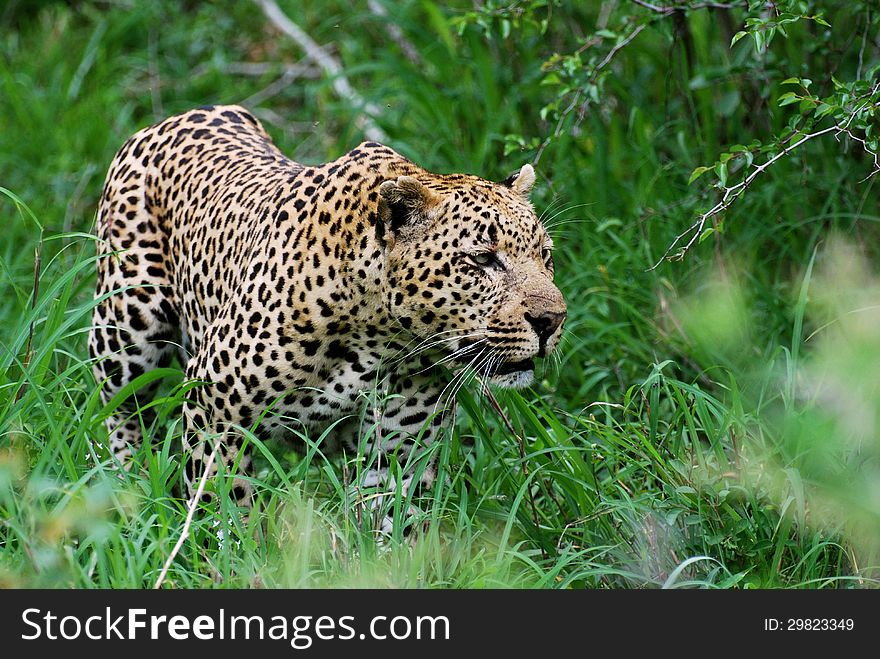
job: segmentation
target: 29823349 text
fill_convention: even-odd
[[[775,618],[772,617],[763,619],[763,631],[853,631],[855,628],[855,622],[853,618],[847,618],[843,617],[831,618],[826,617],[820,618]]]

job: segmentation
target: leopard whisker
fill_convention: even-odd
[[[480,378],[480,370],[483,369],[486,373],[490,373],[495,364],[503,358],[492,350],[486,357],[482,362],[471,368],[469,374],[470,378],[462,379],[456,387],[455,387],[450,395],[449,400],[455,400],[456,397],[461,388],[474,377]]]
[[[588,202],[590,203],[573,204],[554,211],[554,213],[548,217],[545,217],[543,213],[540,219],[542,223],[548,229],[553,226],[552,221],[557,217],[566,212],[580,208],[593,205],[596,202]]]
[[[545,219],[550,212],[555,212],[559,206],[564,205],[566,200],[560,195],[556,195],[548,204],[544,209],[539,216],[539,222],[543,223]]]
[[[487,338],[483,337],[475,342],[460,348],[438,360],[430,364],[424,368],[409,375],[417,375],[430,370],[447,362],[454,360],[472,350],[476,349],[481,343],[488,342]]]
[[[434,408],[434,413],[436,413],[438,407],[442,402],[444,407],[452,399],[448,397],[444,401],[444,395],[449,388],[453,386],[453,391],[457,391],[455,382],[460,381],[464,381],[472,371],[474,365],[486,351],[487,347],[483,347],[477,355],[466,365],[459,369],[444,387],[439,396]],[[488,348],[490,357],[492,353],[491,346]]]
[[[473,329],[467,328],[450,328],[452,329],[443,330],[435,332],[429,336],[423,337],[424,336],[415,335],[408,341],[404,345],[398,352],[401,352],[415,342],[420,341],[419,345],[429,342],[440,336],[455,333],[469,333],[473,332]]]
[[[392,356],[393,361],[397,361],[407,359],[419,353],[439,345],[462,339],[467,339],[483,335],[483,331],[478,331],[459,329],[454,329],[441,332],[437,332],[428,337],[423,339],[416,347],[400,357]],[[450,334],[454,332],[461,332],[461,334],[437,338],[444,334]],[[417,339],[413,339],[398,352],[403,352],[409,344]]]
[[[463,334],[441,338],[436,338],[442,334],[462,330],[448,330],[445,332],[439,332],[425,339],[414,348],[404,354],[392,356],[389,365],[395,365],[401,362],[409,359],[435,347],[458,340],[479,337],[483,335],[482,331],[475,332],[471,331]],[[398,354],[406,348],[406,346],[398,352]]]

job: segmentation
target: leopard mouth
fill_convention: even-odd
[[[530,358],[516,361],[507,361],[499,363],[488,360],[478,366],[474,367],[471,359],[464,357],[460,357],[452,361],[458,365],[466,367],[470,366],[476,372],[485,377],[493,377],[533,371],[535,367],[534,360]]]
[[[494,367],[489,371],[481,368],[480,373],[489,377],[492,377],[530,371],[534,370],[535,366],[533,359],[527,359],[516,361],[504,362]]]
[[[535,363],[533,357],[522,359],[510,359],[500,362],[493,350],[486,354],[478,341],[465,341],[460,345],[450,363],[459,368],[464,367],[490,380],[506,382],[510,381],[523,382],[530,380],[530,374],[535,370]]]
[[[475,366],[472,361],[469,362],[465,359],[452,361],[465,369],[469,368],[488,383],[498,387],[510,389],[520,389],[530,385],[533,381],[534,377],[535,361],[531,358],[526,359],[512,360],[499,363],[490,359]]]

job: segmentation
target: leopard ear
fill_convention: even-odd
[[[413,225],[424,219],[428,211],[438,200],[437,195],[411,176],[401,176],[394,180],[384,181],[379,187],[380,201],[380,215],[381,219],[391,232],[396,232],[407,226]]]
[[[519,194],[524,197],[528,197],[536,179],[535,171],[531,164],[527,163],[519,170],[503,181],[502,184],[510,188]]]

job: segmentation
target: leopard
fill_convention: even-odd
[[[116,466],[129,470],[155,415],[150,404],[161,381],[144,375],[178,361],[191,387],[183,403],[180,454],[185,489],[190,498],[223,467],[234,502],[246,509],[254,504],[254,439],[282,441],[301,452],[319,436],[321,454],[359,456],[358,487],[390,492],[429,491],[436,477],[436,446],[449,438],[459,391],[470,378],[496,388],[523,388],[534,382],[536,363],[558,348],[567,311],[565,300],[554,282],[553,241],[529,199],[537,174],[528,162],[500,183],[465,173],[437,174],[423,169],[388,146],[369,140],[325,164],[305,165],[284,156],[255,115],[236,104],[196,107],[138,131],[125,142],[111,162],[96,213],[97,273],[89,351],[103,403],[118,402],[106,419],[106,445]],[[387,515],[378,522],[386,532],[393,523]],[[209,486],[199,495],[208,502],[214,494]]]

